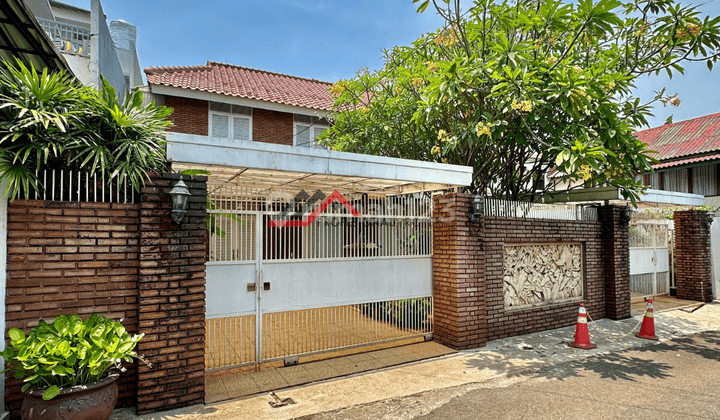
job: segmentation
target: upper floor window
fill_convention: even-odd
[[[330,127],[326,119],[318,117],[294,114],[294,130],[293,143],[295,146],[310,147],[320,147],[317,143],[317,139],[320,134]]]
[[[248,107],[215,102],[210,102],[209,119],[209,133],[211,137],[247,141],[252,140],[252,109]]]

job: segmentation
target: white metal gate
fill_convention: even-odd
[[[670,264],[669,252],[670,242],[668,221],[664,220],[651,220],[649,221],[639,221],[631,223],[629,236],[630,260],[630,289],[633,297],[664,295],[669,294],[670,288]]]
[[[206,369],[215,369],[232,367],[430,334],[432,329],[431,197],[420,194],[385,197],[351,196],[314,194],[299,193],[295,196],[229,187],[213,193],[208,203],[210,237],[207,270],[207,306]]]

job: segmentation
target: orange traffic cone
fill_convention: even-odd
[[[578,320],[576,326],[575,339],[574,343],[569,343],[569,346],[582,349],[594,349],[598,347],[590,342],[589,332],[587,322],[587,316],[585,307],[583,303],[579,303],[579,307]]]
[[[652,299],[648,299],[647,309],[643,319],[641,329],[636,335],[636,337],[641,338],[658,341],[658,337],[655,335],[654,320],[653,304]]]

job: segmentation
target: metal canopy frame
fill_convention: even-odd
[[[204,169],[211,173],[208,182],[210,192],[220,187],[235,186],[247,188],[257,194],[261,191],[285,191],[297,193],[301,190],[312,191],[319,189],[326,191],[337,190],[341,193],[364,193],[380,195],[393,195],[440,190],[471,185],[473,168],[461,166],[331,151],[320,149],[242,141],[232,141],[188,134],[168,133],[168,157],[172,162],[173,170]]]

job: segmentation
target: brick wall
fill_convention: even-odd
[[[175,109],[169,118],[174,124],[167,131],[208,136],[209,122],[209,105],[207,101],[170,96],[165,97],[166,106]]]
[[[504,245],[574,242],[582,243],[584,255],[584,302],[591,316],[596,319],[604,318],[610,309],[616,317],[630,311],[628,237],[628,224],[621,220],[622,209],[614,207],[601,211],[600,222],[590,222],[491,217],[483,216],[478,223],[469,223],[472,195],[453,193],[434,197],[433,239],[434,337],[444,344],[460,349],[478,347],[490,340],[573,325],[576,321],[578,302],[559,303],[531,308],[506,310],[503,302]],[[609,287],[614,295],[613,303],[607,306],[605,296]]]
[[[177,174],[151,175],[151,185],[143,187],[140,214],[139,331],[147,335],[139,344],[138,349],[153,366],[140,365],[138,387],[138,413],[165,410],[204,402],[205,279],[206,245],[206,177],[183,177],[193,194],[189,199],[187,216],[179,226],[168,216],[172,207],[168,193],[178,178]]]
[[[606,317],[617,320],[631,317],[631,303],[629,261],[629,224],[631,217],[630,208],[625,206],[600,206],[598,210],[599,220],[602,226],[603,248],[603,255],[602,259],[605,279],[605,291]]]
[[[712,301],[712,286],[710,240],[710,225],[711,219],[706,211],[689,210],[674,212],[675,234],[675,281],[678,298],[706,302]]]
[[[254,108],[252,125],[253,129],[253,141],[289,145],[293,145],[293,114]]]
[[[482,234],[482,224],[469,222],[471,196],[463,194],[449,194],[434,197],[433,218],[433,270],[434,336],[437,341],[457,349],[475,348],[484,345],[487,338],[486,314],[485,303],[484,260],[480,245],[480,238]]]
[[[487,296],[487,310],[488,340],[492,340],[573,325],[577,320],[578,302],[559,303],[524,309],[505,310],[504,303],[503,280],[504,245],[517,244],[577,242],[583,243],[584,253],[584,302],[588,311],[595,320],[605,317],[604,290],[604,275],[601,261],[602,255],[602,245],[600,224],[596,222],[581,222],[537,219],[503,218],[485,216],[484,221],[484,229],[483,248],[486,262],[485,277]]]
[[[6,310],[7,329],[18,328],[27,331],[42,319],[51,322],[58,314],[79,313],[84,319],[93,312],[118,320],[124,318],[123,323],[131,334],[138,331],[138,240],[139,204],[73,203],[26,200],[15,200],[8,205],[8,268]],[[134,363],[123,375],[119,383],[120,394],[118,405],[134,405],[136,400],[137,367]],[[20,391],[21,381],[9,379],[6,384],[6,405],[17,417],[23,396]]]

